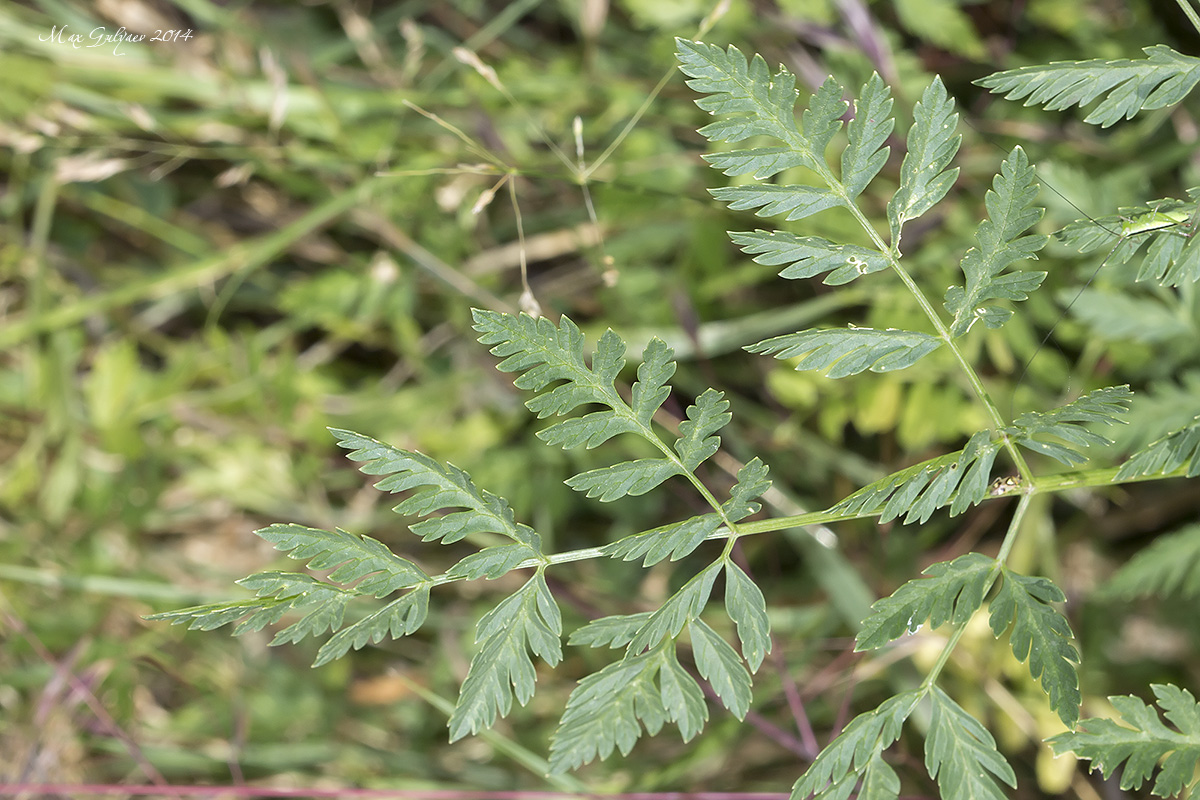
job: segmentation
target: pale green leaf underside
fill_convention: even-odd
[[[1177,594],[1187,597],[1200,597],[1200,524],[1192,524],[1170,534],[1157,536],[1153,542],[1139,552],[1116,572],[1103,591],[1113,596],[1128,598],[1154,596],[1166,598]]]
[[[438,540],[447,545],[473,533],[488,532],[503,534],[537,554],[541,553],[540,536],[529,527],[515,522],[514,514],[505,500],[475,486],[469,475],[451,464],[443,465],[421,453],[406,451],[347,430],[330,429],[341,447],[350,450],[348,458],[362,463],[359,468],[364,474],[386,476],[375,485],[379,489],[395,493],[412,490],[408,498],[394,508],[398,513],[425,516],[449,508],[466,509],[425,520],[410,527],[426,541]]]
[[[1073,447],[1106,446],[1113,442],[1083,426],[1089,423],[1102,423],[1108,425],[1124,422],[1118,416],[1127,412],[1132,393],[1127,385],[1094,390],[1070,403],[1047,412],[1026,412],[1016,419],[1013,425],[1003,429],[1018,444],[1027,449],[1052,457],[1071,467],[1087,460],[1081,452]],[[1047,435],[1061,440],[1069,444],[1046,440]]]
[[[1058,754],[1073,752],[1078,757],[1092,762],[1092,769],[1099,769],[1107,780],[1124,763],[1120,783],[1121,790],[1137,790],[1160,769],[1151,792],[1155,796],[1170,797],[1180,793],[1192,783],[1200,753],[1200,709],[1191,693],[1169,684],[1152,684],[1151,688],[1167,718],[1179,730],[1174,730],[1164,725],[1155,709],[1133,696],[1113,696],[1109,700],[1130,728],[1108,719],[1085,719],[1078,729],[1056,735],[1047,740]]]
[[[652,613],[630,642],[629,652],[635,654],[658,645],[664,639],[671,639],[678,635],[685,625],[698,617],[703,610],[710,596],[713,584],[724,563],[718,560],[690,579],[658,609]]]
[[[553,668],[561,659],[561,615],[542,574],[538,572],[525,585],[482,618],[478,624],[476,638],[482,645],[473,658],[449,724],[451,742],[493,726],[497,715],[506,716],[511,709],[513,695],[524,706],[534,694],[536,676],[530,651]]]
[[[428,580],[428,576],[415,564],[394,554],[385,545],[367,536],[359,537],[339,529],[332,532],[294,524],[275,524],[254,533],[294,559],[307,561],[310,569],[323,570],[336,568],[327,576],[332,582],[347,583],[362,579],[355,587],[355,592],[381,597],[396,591]]]
[[[783,216],[786,221],[799,220],[828,209],[842,205],[840,198],[828,189],[802,185],[748,185],[744,186],[723,187],[709,190],[715,199],[728,203],[731,209],[736,211],[758,209],[756,215],[762,217]]]
[[[630,656],[584,678],[571,693],[564,713],[550,746],[550,768],[553,775],[579,767],[597,758],[605,759],[616,749],[626,756],[644,731],[655,736],[666,722],[677,723],[686,742],[699,731],[708,715],[698,684],[679,665],[672,647],[668,644],[640,655]]]
[[[806,772],[793,786],[790,800],[830,800],[847,797],[862,774],[869,769],[880,753],[899,738],[903,724],[923,695],[918,689],[894,696],[872,711],[860,714],[844,727],[836,739],[823,749]]]
[[[879,648],[908,633],[914,632],[927,621],[935,628],[948,622],[959,625],[968,621],[973,613],[982,606],[984,594],[995,571],[995,561],[981,554],[971,553],[959,557],[950,562],[940,562],[929,567],[922,573],[930,577],[909,580],[891,595],[874,603],[856,638],[855,649],[861,651]]]
[[[588,471],[572,477],[566,481],[567,485],[578,491],[585,492],[588,498],[598,498],[602,502],[609,502],[628,495],[638,496],[649,492],[670,477],[681,473],[677,465],[666,459],[638,459]]]
[[[424,622],[428,613],[429,585],[418,587],[356,622],[338,631],[319,650],[313,666],[318,667],[343,656],[352,649],[357,650],[369,643],[374,644],[386,638],[396,639],[414,633]]]
[[[731,491],[729,499],[722,506],[722,511],[727,519],[732,522],[737,522],[759,511],[761,505],[753,501],[763,495],[771,487],[771,482],[768,478],[769,468],[756,457],[740,468],[737,477],[737,482]]]
[[[802,357],[795,367],[799,371],[828,369],[827,376],[831,378],[845,377],[866,371],[883,372],[907,368],[940,347],[943,340],[930,334],[900,330],[851,327],[803,331],[772,338],[746,347],[749,352],[771,354],[780,359]]]
[[[707,680],[726,708],[740,720],[744,719],[752,699],[752,679],[734,648],[702,620],[692,619],[689,623],[693,653],[698,671]]]
[[[990,440],[987,431],[975,433],[963,450],[930,459],[887,476],[855,492],[831,508],[833,514],[878,514],[882,524],[904,515],[905,524],[927,521],[936,510],[949,504],[951,516],[960,514],[972,505],[978,504],[987,494],[991,472],[1000,444]]]
[[[1168,474],[1187,464],[1186,476],[1190,478],[1200,476],[1200,414],[1190,424],[1156,440],[1134,454],[1120,468],[1117,475],[1117,480],[1124,480],[1147,475]]]
[[[736,563],[730,561],[725,564],[726,585],[725,590],[725,606],[727,614],[735,624],[743,655],[752,672],[757,672],[765,657],[772,649],[769,624],[765,599],[760,589],[753,581]]]
[[[1162,44],[1142,49],[1148,55],[1145,60],[1092,60],[1077,62],[1055,62],[1047,65],[1029,66],[997,73],[975,82],[1014,101],[1026,98],[1024,106],[1041,105],[1047,110],[1060,110],[1089,104],[1102,95],[1108,95],[1083,121],[1106,128],[1123,118],[1130,119],[1140,111],[1158,109],[1177,104],[1200,82],[1200,59],[1183,55]]]
[[[843,285],[863,275],[888,269],[889,263],[887,256],[875,250],[854,245],[842,245],[817,237],[799,236],[787,232],[758,230],[753,232],[730,232],[731,240],[745,252],[754,256],[754,262],[769,266],[788,265],[779,274],[786,279],[805,279],[829,272],[823,281],[828,285]]]
[[[582,646],[619,648],[627,646],[636,634],[647,622],[653,612],[641,612],[628,615],[613,615],[594,620],[573,632],[569,637],[568,644],[575,646]]]
[[[994,299],[1023,300],[1041,285],[1045,272],[1003,273],[1017,262],[1035,257],[1049,239],[1044,235],[1024,235],[1042,216],[1043,210],[1033,205],[1038,191],[1034,171],[1022,149],[1018,147],[1012,151],[1001,167],[985,197],[989,218],[979,224],[975,236],[978,244],[965,253],[961,266],[966,279],[964,287],[952,287],[947,291],[945,307],[954,317],[950,332],[955,338],[964,334],[981,318],[989,328],[999,328],[1011,315],[1011,311],[986,304]]]
[[[669,557],[674,562],[690,554],[723,524],[719,516],[714,513],[699,516],[663,527],[632,535],[606,545],[600,548],[605,555],[627,561],[643,558],[643,566],[651,566]]]
[[[848,126],[848,143],[841,160],[841,180],[850,199],[857,197],[886,164],[890,151],[884,144],[894,127],[895,121],[890,116],[893,103],[889,89],[876,72],[861,89],[855,104],[855,114]]]
[[[714,434],[729,422],[732,415],[728,413],[729,402],[723,399],[723,393],[709,388],[685,411],[687,419],[681,422],[679,428],[680,435],[674,446],[685,469],[690,472],[719,449],[721,439]]]
[[[1011,767],[997,749],[993,737],[978,721],[963,709],[941,689],[934,685],[930,691],[933,701],[933,713],[925,744],[926,766],[930,776],[936,778],[942,798],[978,798],[982,800],[1006,800],[1006,795],[995,782],[997,778],[1011,787],[1016,788],[1016,777]]]
[[[914,122],[907,137],[907,152],[901,167],[900,186],[889,202],[887,210],[893,248],[898,249],[902,227],[908,221],[920,217],[944,197],[957,179],[959,168],[949,168],[949,164],[958,150],[962,138],[956,132],[958,119],[954,102],[948,95],[939,77],[935,77],[914,109]]]
[[[1068,622],[1051,604],[1062,602],[1066,599],[1061,590],[1047,579],[1021,575],[1003,567],[1003,581],[999,592],[989,605],[991,629],[998,638],[1011,624],[1010,645],[1016,660],[1023,662],[1028,658],[1028,668],[1033,679],[1040,679],[1051,706],[1066,726],[1073,727],[1078,720],[1081,697],[1076,669],[1080,656],[1071,642],[1073,635]]]

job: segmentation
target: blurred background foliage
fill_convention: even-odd
[[[728,181],[701,162],[703,115],[674,69],[673,36],[694,36],[710,0],[417,0],[382,2],[44,1],[0,5],[0,517],[0,780],[472,789],[548,789],[537,765],[573,680],[602,665],[600,654],[569,647],[566,661],[494,734],[447,747],[444,715],[471,658],[474,620],[521,578],[441,588],[422,632],[310,671],[316,643],[268,650],[269,631],[236,639],[142,622],[149,612],[236,596],[233,580],[265,568],[296,568],[250,532],[277,520],[372,534],[434,572],[457,556],[415,541],[384,497],[337,452],[325,426],[347,428],[457,464],[512,505],[557,550],[593,546],[697,511],[681,486],[601,507],[561,485],[571,473],[620,459],[624,443],[565,455],[532,437],[539,426],[469,329],[471,306],[515,311],[521,299],[521,233],[532,295],[546,315],[568,314],[594,336],[610,325],[639,349],[654,334],[671,342],[681,357],[673,414],[710,384],[733,401],[726,459],[709,468],[715,487],[755,453],[771,464],[779,512],[825,507],[886,472],[954,448],[985,423],[949,359],[932,357],[906,372],[836,382],[737,350],[763,337],[816,324],[923,325],[912,299],[883,273],[844,289],[784,281],[738,252],[724,234],[759,222],[721,208],[705,190]],[[936,300],[958,267],[1003,151],[1021,142],[1040,169],[1048,232],[1079,216],[1182,193],[1198,181],[1194,102],[1106,130],[990,98],[970,82],[997,69],[1055,60],[1132,57],[1154,42],[1196,54],[1196,38],[1169,0],[980,2],[965,0],[734,0],[706,37],[789,66],[805,95],[831,73],[852,91],[876,70],[895,88],[900,132],[921,89],[938,72],[962,105],[964,140],[957,188],[913,233],[908,260]],[[767,593],[777,648],[759,676],[750,725],[715,710],[704,737],[685,746],[670,732],[560,785],[560,789],[785,791],[834,729],[908,679],[894,660],[937,644],[928,636],[875,660],[851,655],[854,614],[932,561],[996,546],[1007,507],[990,502],[960,518],[913,526],[839,525],[839,549],[819,562],[802,532],[747,540],[739,556]],[[968,345],[1003,407],[1044,408],[1096,386],[1129,382],[1148,399],[1118,443],[1126,452],[1192,415],[1200,376],[1195,295],[1131,287],[1131,270],[1108,264],[1016,384],[1038,343],[1101,260],[1049,249],[1047,287],[1001,332],[977,332]],[[1087,713],[1105,713],[1104,694],[1142,691],[1150,679],[1196,686],[1196,600],[1115,602],[1095,590],[1128,554],[1198,510],[1194,485],[1159,484],[1043,501],[1012,565],[1063,583],[1083,652]],[[984,628],[956,652],[946,688],[992,727],[1023,779],[1018,796],[1100,795],[1068,759],[1052,762],[1037,741],[1057,730],[1039,692]],[[570,628],[596,616],[652,608],[692,572],[690,561],[650,569],[590,560],[551,571]],[[1088,326],[1088,304],[1136,298],[1132,313],[1163,320],[1159,334],[1133,341]],[[831,213],[796,225],[807,233],[856,242],[851,218]],[[917,749],[899,744],[908,794],[932,795]],[[187,31],[187,39],[93,44],[95,32]],[[880,217],[899,170],[895,156],[865,202]]]

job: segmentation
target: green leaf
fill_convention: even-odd
[[[613,408],[625,406],[612,385],[624,364],[624,343],[611,331],[606,331],[598,343],[589,368],[583,357],[584,334],[564,315],[557,327],[548,319],[473,309],[474,327],[480,334],[479,342],[491,346],[490,353],[503,359],[497,366],[501,372],[522,372],[513,382],[517,387],[540,393],[555,381],[566,381],[550,391],[541,394],[526,402],[527,407],[541,418],[553,415],[565,415],[582,404],[597,403]]]
[[[764,595],[750,577],[735,562],[729,561],[725,565],[725,606],[727,614],[735,624],[743,655],[752,672],[757,672],[765,657],[772,649],[769,623]]]
[[[1071,641],[1073,637],[1068,621],[1049,604],[1064,601],[1066,597],[1059,588],[1047,579],[1024,576],[1002,567],[1003,581],[999,592],[990,604],[990,625],[997,638],[1012,624],[1010,643],[1013,653],[1019,662],[1028,661],[1029,672],[1035,680],[1040,678],[1043,688],[1048,694],[1051,707],[1066,726],[1073,727],[1078,720],[1081,698],[1076,671],[1079,655]]]
[[[753,261],[768,266],[788,265],[779,275],[788,279],[803,279],[830,272],[823,282],[829,285],[843,285],[860,276],[887,269],[889,265],[888,257],[875,250],[854,245],[842,245],[817,237],[798,236],[787,232],[758,230],[754,232],[730,232],[730,239],[748,254],[756,255]]]
[[[848,107],[844,99],[845,89],[830,75],[811,97],[808,108],[802,113],[802,128],[809,150],[817,161],[824,162],[824,153],[833,137],[841,130],[843,117]]]
[[[649,428],[654,414],[662,405],[670,394],[670,387],[666,385],[676,370],[672,349],[661,340],[654,336],[643,351],[642,361],[637,370],[638,380],[632,387],[631,407],[638,422],[645,428]]]
[[[413,563],[394,554],[383,544],[367,536],[356,536],[339,529],[333,532],[292,524],[275,524],[256,531],[256,535],[273,544],[277,550],[288,553],[290,558],[308,561],[311,569],[319,570],[336,569],[327,576],[330,580],[346,584],[363,578],[354,588],[357,593],[382,597],[402,588],[413,586],[430,578]]]
[[[855,651],[861,651],[878,648],[908,633],[915,632],[928,620],[932,629],[949,622],[958,625],[966,623],[975,611],[980,608],[996,567],[995,560],[978,553],[969,553],[951,561],[933,564],[922,572],[930,577],[911,580],[900,587],[890,597],[882,598],[874,603],[856,638]]]
[[[665,459],[638,459],[588,471],[574,476],[565,483],[577,491],[585,492],[588,498],[599,497],[601,502],[609,502],[628,495],[638,496],[649,492],[670,477],[681,473],[675,464]]]
[[[876,72],[863,86],[855,103],[855,114],[848,126],[848,144],[842,155],[841,166],[841,180],[850,199],[857,198],[886,163],[891,150],[883,145],[894,128],[895,120],[890,116],[893,103],[889,89]]]
[[[820,800],[848,797],[860,775],[870,769],[879,769],[871,766],[880,753],[899,738],[903,724],[916,706],[923,694],[919,689],[899,694],[887,700],[874,710],[860,714],[851,721],[831,743],[822,750],[806,772],[793,786],[790,800],[804,800],[810,797]]]
[[[497,715],[506,716],[511,709],[513,695],[524,706],[533,695],[536,677],[530,651],[553,668],[561,659],[561,615],[540,571],[522,587],[481,619],[477,627],[476,642],[483,643],[473,658],[449,724],[451,742],[493,726]]]
[[[898,774],[882,759],[880,753],[875,753],[864,770],[862,788],[858,795],[856,800],[894,800],[898,797],[901,786]]]
[[[640,655],[629,656],[583,679],[569,697],[565,711],[550,747],[550,772],[555,774],[584,765],[597,757],[606,758],[618,747],[624,756],[629,753],[644,729],[651,735],[656,735],[666,722],[677,723],[685,742],[699,732],[707,718],[707,709],[696,681],[679,666],[673,647],[665,644]],[[662,688],[654,686],[656,675]]]
[[[502,534],[540,554],[541,542],[538,534],[526,526],[515,522],[513,511],[502,498],[476,487],[467,473],[450,464],[444,466],[421,453],[406,451],[347,430],[330,429],[341,447],[350,450],[349,459],[363,463],[358,467],[364,474],[388,476],[375,484],[378,489],[395,493],[410,490],[417,490],[394,508],[398,513],[426,516],[447,508],[458,507],[467,509],[426,520],[410,527],[426,541],[438,540],[447,545],[474,533],[489,532]]]
[[[1119,569],[1102,591],[1116,597],[1129,598],[1153,596],[1166,597],[1177,595],[1192,598],[1200,596],[1200,524],[1192,524],[1172,533],[1159,536]]]
[[[1126,791],[1139,789],[1154,773],[1156,766],[1161,766],[1151,794],[1168,798],[1180,793],[1191,784],[1200,755],[1200,709],[1191,693],[1169,684],[1151,684],[1157,703],[1169,721],[1178,728],[1178,732],[1164,725],[1155,710],[1133,696],[1115,696],[1108,699],[1131,727],[1125,727],[1107,719],[1088,719],[1081,722],[1078,730],[1061,733],[1048,739],[1056,754],[1074,752],[1079,758],[1091,761],[1093,769],[1099,769],[1107,780],[1125,762],[1119,788]]]
[[[1016,778],[1012,768],[998,751],[993,737],[978,721],[964,710],[940,688],[934,686],[931,690],[933,710],[929,731],[926,738],[926,767],[931,777],[937,780],[942,798],[977,798],[995,800],[1006,800],[1006,796],[996,783],[997,778],[1015,789]]]
[[[752,699],[752,684],[751,677],[735,650],[718,634],[699,618],[692,618],[689,623],[694,658],[699,672],[710,684],[727,709],[740,720],[744,719]]]
[[[679,560],[692,552],[721,526],[721,519],[715,513],[693,517],[687,520],[629,536],[604,546],[600,550],[607,556],[630,561],[644,556],[643,566],[651,566],[668,557],[673,561]]]
[[[1142,49],[1148,55],[1146,60],[1093,60],[1074,62],[1055,62],[1047,65],[1031,66],[996,73],[975,82],[995,93],[1006,95],[1011,101],[1026,98],[1025,106],[1040,105],[1051,111],[1086,105],[1105,93],[1107,98],[1086,117],[1083,122],[1108,127],[1123,118],[1130,119],[1141,110],[1153,110],[1177,104],[1200,82],[1200,59],[1185,56],[1162,44]]]
[[[564,420],[536,433],[538,438],[550,444],[557,445],[565,449],[572,449],[584,446],[588,449],[594,448],[615,436],[624,433],[637,433],[642,430],[637,421],[614,411],[608,410],[590,413],[583,416]]]
[[[963,450],[930,459],[887,476],[855,492],[831,508],[831,514],[879,514],[881,524],[905,515],[905,524],[927,521],[934,511],[950,503],[950,515],[958,515],[971,505],[978,504],[987,494],[989,478],[1000,443],[990,441],[988,431],[975,433]]]
[[[642,612],[637,614],[608,616],[594,620],[573,632],[567,643],[574,646],[608,647],[612,648],[625,647],[650,618],[652,612]]]
[[[716,561],[694,576],[661,607],[650,616],[634,637],[629,646],[629,652],[635,654],[657,645],[665,638],[675,638],[686,624],[698,617],[707,603],[715,580],[723,565],[724,561]]]
[[[662,705],[667,711],[670,720],[676,723],[685,742],[689,741],[702,731],[708,717],[708,710],[702,690],[696,680],[679,663],[673,648],[665,648],[663,662],[659,672]]]
[[[902,227],[908,221],[919,217],[941,200],[953,185],[958,175],[958,168],[947,169],[959,147],[962,138],[956,132],[958,117],[954,110],[954,102],[948,96],[940,78],[936,77],[926,89],[914,110],[914,123],[908,134],[906,155],[902,164],[900,186],[888,204],[888,217],[890,225],[892,248],[898,251]]]
[[[784,219],[788,221],[800,220],[825,210],[844,205],[840,198],[829,189],[803,185],[745,185],[719,188],[708,190],[717,200],[728,203],[731,210],[739,211],[760,208],[756,215],[760,217],[769,217],[786,214]]]
[[[986,62],[988,55],[987,50],[976,32],[975,24],[962,7],[962,0],[897,0],[894,4],[894,10],[904,28],[924,41],[974,62]]]
[[[773,77],[761,56],[756,55],[750,63],[736,47],[731,46],[724,50],[714,45],[677,38],[675,42],[681,71],[690,78],[686,84],[702,96],[695,104],[712,114],[733,114],[744,115],[734,121],[714,124],[700,130],[707,138],[737,141],[756,135],[765,135],[785,140],[798,134],[795,121],[794,110],[797,96],[794,76],[782,69]]]
[[[864,371],[883,372],[906,368],[940,347],[943,340],[930,334],[889,329],[885,330],[869,328],[852,327],[803,331],[772,338],[746,347],[749,352],[773,354],[778,360],[806,355],[796,365],[796,371],[829,369],[827,376],[831,378],[847,377]]]
[[[739,469],[737,482],[731,491],[730,497],[722,506],[722,511],[727,519],[732,522],[737,522],[759,511],[762,506],[754,501],[770,488],[772,482],[767,478],[768,468],[756,456]]]
[[[679,436],[674,446],[686,470],[693,472],[697,466],[716,452],[720,446],[720,438],[714,434],[729,422],[732,415],[728,413],[729,402],[723,399],[723,393],[710,388],[705,390],[686,411],[687,419],[679,424]]]
[[[975,235],[978,246],[967,251],[961,263],[966,280],[965,287],[952,287],[946,292],[945,309],[955,316],[950,329],[954,337],[963,336],[979,318],[990,328],[999,328],[1011,315],[1011,311],[984,304],[995,299],[1024,300],[1041,285],[1046,272],[1001,273],[1018,261],[1034,258],[1049,239],[1042,235],[1022,235],[1042,217],[1043,210],[1033,204],[1038,192],[1035,173],[1022,149],[1016,146],[1002,165],[985,197],[989,218],[980,224]]]
[[[266,622],[276,621],[294,605],[295,597],[255,599],[208,604],[149,615],[144,618],[153,621],[168,621],[173,625],[188,622],[188,629],[206,631],[215,629],[239,620],[251,614],[271,613],[275,615]],[[241,633],[250,632],[246,629],[239,629]]]
[[[287,610],[303,609],[308,612],[302,619],[277,634],[271,643],[272,646],[288,642],[298,642],[307,637],[322,634],[326,631],[340,627],[345,606],[357,593],[318,580],[307,575],[272,571],[254,574],[238,581],[238,584],[254,592],[259,598],[276,597],[280,602],[251,614],[234,629],[234,636],[260,630],[267,625],[278,621]]]
[[[810,160],[807,156],[788,147],[765,147],[760,148],[736,150],[702,155],[702,158],[714,168],[729,176],[751,175],[756,179],[765,180],[783,171],[808,164]]]
[[[476,580],[482,578],[493,580],[507,573],[523,562],[538,558],[538,554],[523,544],[515,544],[489,547],[465,557],[446,572],[449,577],[462,578],[469,580]]]
[[[338,631],[318,651],[313,667],[319,667],[344,655],[351,649],[357,650],[369,643],[377,643],[386,637],[396,639],[414,633],[424,622],[428,614],[429,585],[421,585],[360,620]]]
[[[1122,481],[1147,475],[1168,474],[1187,464],[1186,476],[1190,478],[1200,476],[1200,415],[1197,415],[1190,424],[1156,440],[1130,457],[1119,469],[1116,479]]]
[[[1069,466],[1081,464],[1088,459],[1076,449],[1053,441],[1046,441],[1040,437],[1051,436],[1082,447],[1097,445],[1104,446],[1112,444],[1110,440],[1082,426],[1087,423],[1099,422],[1108,425],[1123,422],[1118,415],[1126,413],[1132,393],[1125,385],[1095,390],[1062,407],[1046,412],[1026,412],[1016,419],[1013,425],[1004,429],[1005,434],[1011,436],[1016,443],[1030,450],[1052,457]]]

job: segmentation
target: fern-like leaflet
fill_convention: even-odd
[[[1177,104],[1200,82],[1200,59],[1180,54],[1163,44],[1144,48],[1147,58],[1143,60],[1093,60],[1078,62],[1055,62],[1047,65],[1029,66],[996,73],[975,82],[1011,100],[1025,99],[1024,106],[1041,105],[1047,110],[1059,110],[1089,104],[1102,95],[1106,98],[1083,121],[1108,128],[1122,118],[1130,119],[1140,111],[1158,109]]]
[[[1200,757],[1200,707],[1191,693],[1169,684],[1153,684],[1151,688],[1166,717],[1179,730],[1173,730],[1164,725],[1155,709],[1133,696],[1113,696],[1109,700],[1130,728],[1106,719],[1087,719],[1082,722],[1079,730],[1059,734],[1048,739],[1057,754],[1073,752],[1079,757],[1092,762],[1092,769],[1098,769],[1107,779],[1124,763],[1119,787],[1123,790],[1138,790],[1159,769],[1151,793],[1160,797],[1170,797],[1196,785],[1195,773]]]

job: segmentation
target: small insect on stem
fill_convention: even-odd
[[[993,497],[998,497],[1007,495],[1015,492],[1021,488],[1021,481],[1019,477],[1015,476],[1007,476],[1005,477],[996,478],[990,486],[988,492],[988,496]]]

